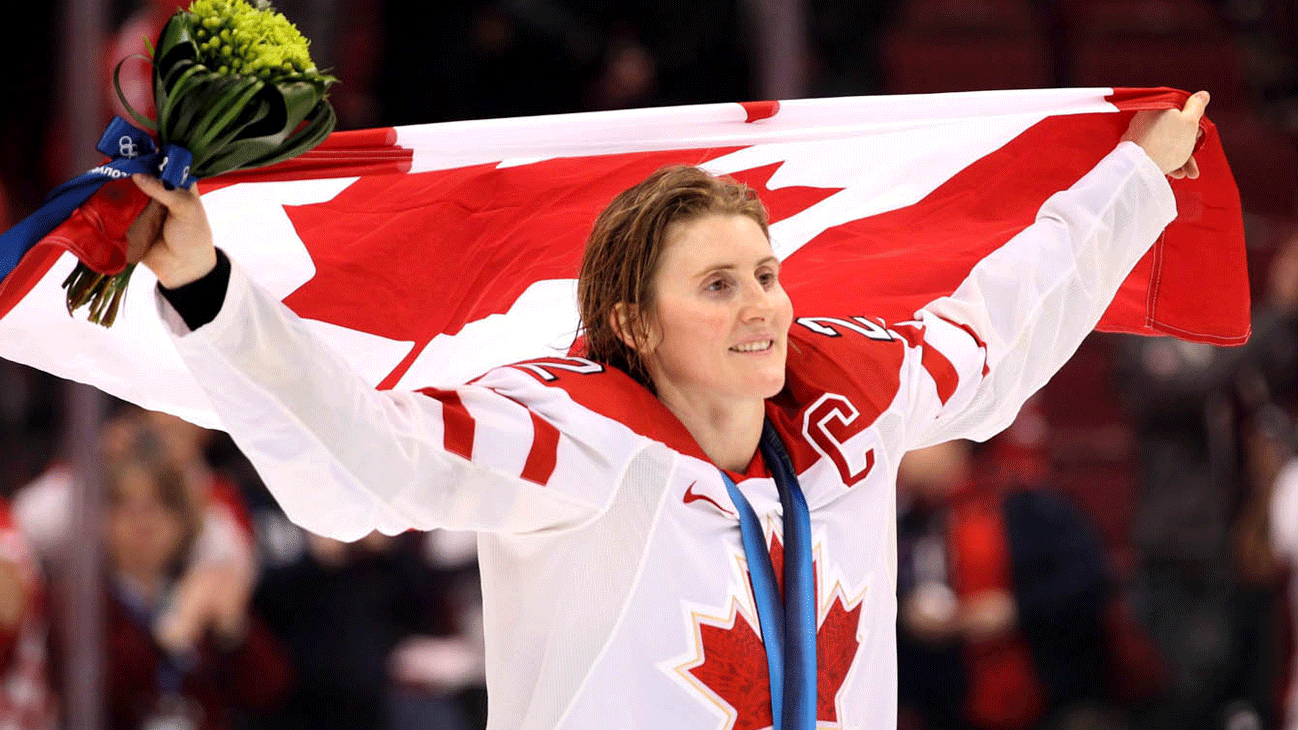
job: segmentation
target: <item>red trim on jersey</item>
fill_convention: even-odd
[[[940,402],[945,405],[955,391],[959,383],[958,373],[947,357],[936,349],[924,342],[924,325],[906,324],[893,324],[892,329],[902,336],[910,345],[921,349],[921,364],[934,380]]]
[[[531,447],[520,477],[545,487],[556,466],[558,445],[560,434],[557,428],[533,412],[529,411],[532,421],[534,435]]]
[[[959,383],[959,377],[957,371],[947,358],[934,347],[924,347],[922,356],[921,363],[935,381],[940,402],[945,405],[957,388]]]
[[[635,432],[661,442],[681,453],[707,461],[707,457],[681,422],[647,389],[622,371],[606,365],[601,372],[589,373],[573,372],[552,368],[545,371],[555,378],[551,381],[541,377],[532,369],[517,366],[532,363],[543,366],[554,364],[554,358],[537,358],[508,366],[527,374],[543,386],[559,388],[568,394],[576,403],[589,410],[623,424]]]
[[[429,387],[418,391],[437,400],[442,404],[444,439],[444,447],[447,451],[468,459],[472,458],[474,438],[476,427],[475,420],[463,405],[459,395],[453,390],[443,390]]]
[[[772,476],[765,463],[759,448],[754,454],[749,463],[742,472],[738,472],[723,468],[724,472],[737,484],[747,479],[756,478],[768,478]],[[777,423],[776,428],[787,448],[790,437],[782,432]],[[768,418],[773,411],[768,400],[766,410]]]
[[[942,320],[966,332],[974,341],[983,354],[984,360],[982,371],[982,375],[985,376],[989,373],[989,367],[986,361],[987,348],[985,343],[979,335],[973,328],[966,324],[942,318]]]

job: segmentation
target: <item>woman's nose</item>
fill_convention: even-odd
[[[743,306],[742,315],[745,320],[769,318],[774,310],[774,305],[770,291],[757,282],[752,282],[747,286]]]

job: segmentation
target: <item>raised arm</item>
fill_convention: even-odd
[[[304,322],[216,252],[197,190],[166,190],[150,178],[136,183],[162,206],[136,230],[149,247],[144,259],[168,290],[157,297],[161,314],[174,334],[177,351],[210,398],[226,429],[255,467],[290,519],[318,534],[351,541],[376,530],[391,534],[409,528],[450,528],[513,533],[572,527],[598,515],[610,498],[617,472],[639,444],[624,434],[584,428],[552,397],[534,411],[485,387],[465,386],[448,391],[380,392],[361,379],[340,356],[319,341]],[[208,301],[178,302],[181,288],[199,288]],[[538,463],[553,465],[550,472],[533,468]]]
[[[1021,404],[1058,370],[1096,325],[1124,279],[1176,215],[1175,199],[1165,177],[1198,177],[1198,167],[1191,155],[1199,123],[1208,99],[1206,91],[1191,96],[1183,109],[1138,113],[1118,146],[1073,186],[1048,198],[1033,223],[977,264],[952,295],[935,300],[915,315],[923,340],[916,345],[933,351],[915,371],[911,387],[915,410],[907,446],[914,448],[955,438],[987,439],[1011,423]],[[938,359],[954,384],[948,392],[932,386],[940,377],[928,365]]]

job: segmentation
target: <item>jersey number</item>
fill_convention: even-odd
[[[515,364],[514,366],[532,372],[546,382],[553,382],[559,378],[552,370],[572,372],[582,374],[591,374],[603,372],[604,367],[600,364],[585,358],[575,357],[558,357],[541,362],[531,362]]]
[[[871,321],[863,317],[857,316],[850,319],[831,317],[802,317],[797,319],[796,323],[805,327],[813,332],[829,337],[837,338],[842,336],[841,330],[853,331],[873,340],[888,341],[894,339],[887,329],[880,324]]]
[[[858,409],[845,397],[832,393],[825,393],[804,413],[803,434],[819,454],[833,462],[840,473],[843,483],[849,487],[854,485],[866,477],[874,465],[875,457],[873,449],[853,450],[845,444],[863,430],[866,425],[858,420],[860,416]]]

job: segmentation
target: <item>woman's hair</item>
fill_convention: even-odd
[[[625,304],[627,335],[640,345],[645,341],[645,318],[652,316],[655,307],[653,281],[661,261],[670,225],[712,215],[745,215],[759,224],[763,233],[769,236],[767,210],[751,188],[730,178],[714,176],[696,167],[675,164],[658,170],[643,181],[617,195],[597,218],[585,249],[578,282],[578,300],[585,341],[584,352],[588,359],[618,368],[652,389],[648,374],[639,352],[622,340],[613,323],[618,304]]]
[[[127,416],[107,425],[107,431],[116,431],[114,443],[101,445],[101,470],[107,503],[111,507],[121,503],[123,482],[135,475],[148,480],[154,488],[157,499],[179,522],[182,528],[182,538],[168,565],[168,573],[174,577],[182,571],[189,558],[202,526],[204,508],[187,482],[184,468],[167,449],[157,428],[138,417]]]

